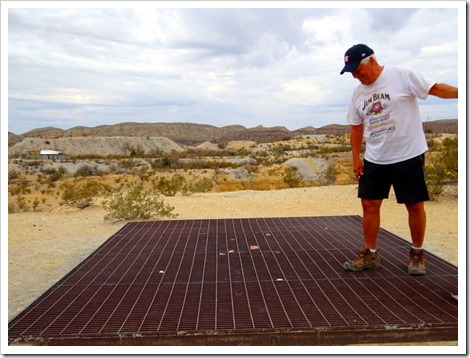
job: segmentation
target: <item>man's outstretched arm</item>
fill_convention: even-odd
[[[458,88],[453,86],[448,85],[443,83],[437,83],[433,85],[429,91],[429,94],[435,96],[442,98],[458,98]]]

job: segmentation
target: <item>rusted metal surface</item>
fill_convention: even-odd
[[[355,216],[333,217],[259,218],[250,219],[180,220],[130,223],[125,226],[9,324],[9,344],[20,343],[47,345],[198,345],[338,345],[342,344],[457,340],[458,306],[451,294],[457,292],[458,271],[456,267],[429,253],[427,257],[427,276],[411,277],[406,272],[409,243],[382,228],[379,233],[383,268],[378,271],[351,273],[342,269],[342,263],[354,256],[361,245],[362,229],[360,217]]]

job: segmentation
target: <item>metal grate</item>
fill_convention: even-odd
[[[379,271],[351,273],[342,269],[342,263],[356,255],[362,243],[362,224],[359,216],[330,217],[255,218],[250,219],[178,220],[128,223],[85,260],[12,321],[9,325],[9,343],[34,340],[47,344],[162,344],[258,344],[335,344],[438,340],[457,340],[458,307],[450,295],[457,292],[457,268],[430,253],[427,257],[427,276],[411,277],[406,272],[409,243],[381,228],[379,239],[383,264]]]

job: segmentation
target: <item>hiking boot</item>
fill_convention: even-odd
[[[380,258],[377,250],[374,254],[367,248],[363,248],[360,252],[358,257],[355,259],[344,263],[343,266],[346,270],[355,272],[360,271],[367,269],[374,270],[380,268],[381,264],[380,263]]]
[[[411,275],[425,275],[426,273],[424,255],[424,250],[417,250],[411,249],[410,252],[410,257],[408,265],[408,274]]]

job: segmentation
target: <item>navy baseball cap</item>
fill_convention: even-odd
[[[373,50],[367,46],[363,44],[356,44],[347,50],[344,56],[344,61],[345,65],[340,73],[341,75],[345,72],[353,72],[359,65],[362,60],[374,54]]]

